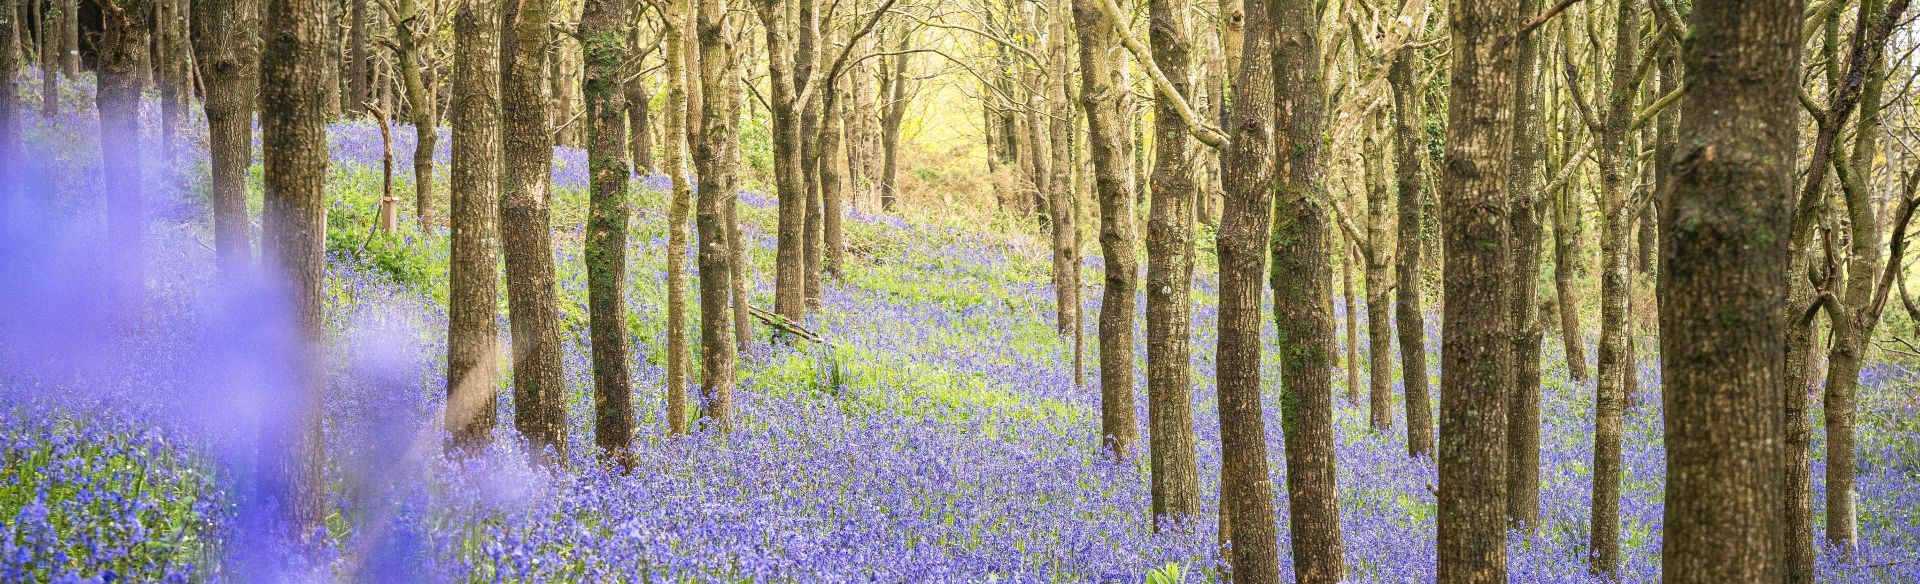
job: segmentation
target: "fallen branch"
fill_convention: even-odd
[[[810,342],[831,346],[837,346],[819,334],[774,312],[748,304],[748,313],[769,327]]]

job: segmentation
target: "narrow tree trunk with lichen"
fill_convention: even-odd
[[[692,156],[700,186],[696,205],[703,370],[699,400],[703,424],[724,431],[731,427],[736,345],[733,332],[731,277],[733,273],[728,222],[735,178],[733,161],[738,129],[726,97],[737,83],[734,48],[724,32],[725,0],[711,0],[698,3],[696,34],[698,38],[702,103],[699,116],[701,137]]]
[[[579,30],[586,74],[582,92],[585,99],[590,198],[583,254],[587,277],[592,369],[595,443],[601,455],[630,470],[636,459],[632,452],[635,418],[633,410],[626,299],[627,230],[631,212],[628,192],[631,173],[625,127],[626,104],[623,83],[627,53],[628,19],[625,0],[585,0]]]
[[[1588,563],[1593,572],[1615,577],[1620,567],[1621,485],[1624,473],[1623,443],[1628,380],[1634,373],[1629,335],[1630,245],[1633,209],[1631,131],[1637,93],[1635,71],[1639,58],[1641,5],[1623,2],[1618,6],[1605,109],[1600,115],[1595,156],[1602,184],[1598,203],[1601,215],[1601,303],[1600,338],[1597,349],[1597,372]]]
[[[1396,323],[1402,369],[1406,414],[1408,451],[1411,456],[1432,455],[1434,433],[1427,361],[1421,271],[1422,227],[1425,222],[1420,172],[1423,158],[1420,151],[1426,142],[1423,121],[1412,79],[1413,55],[1402,51],[1389,66],[1388,81],[1394,95],[1395,111],[1394,153],[1396,164],[1397,202],[1396,307]]]
[[[428,69],[422,56],[432,54],[433,30],[420,30],[429,14],[424,14],[417,0],[400,0],[395,7],[394,44],[395,56],[407,104],[409,120],[414,124],[416,141],[411,160],[414,176],[416,218],[423,231],[434,223],[433,198],[435,187],[434,156],[438,141],[437,106]]]
[[[1390,255],[1391,242],[1388,233],[1388,210],[1390,194],[1383,165],[1386,156],[1383,137],[1385,126],[1383,116],[1368,125],[1371,129],[1363,139],[1366,198],[1365,235],[1367,242],[1364,255],[1369,377],[1368,384],[1369,426],[1373,432],[1388,433],[1393,427],[1392,398],[1392,316],[1390,311],[1392,286]]]
[[[1541,378],[1540,355],[1542,332],[1538,317],[1536,280],[1539,274],[1542,232],[1540,190],[1544,185],[1542,159],[1543,119],[1539,96],[1538,75],[1544,44],[1536,34],[1521,38],[1516,59],[1514,126],[1508,218],[1512,257],[1505,276],[1509,281],[1511,299],[1509,306],[1512,330],[1512,384],[1508,390],[1507,499],[1509,522],[1518,530],[1533,531],[1540,522],[1540,424]],[[1542,0],[1522,0],[1521,15],[1539,13]]]
[[[203,87],[203,107],[208,125],[209,186],[214,227],[214,245],[222,270],[242,267],[251,262],[252,238],[246,203],[247,173],[251,165],[253,142],[252,114],[257,96],[253,81],[257,71],[258,45],[245,40],[256,37],[258,4],[251,0],[200,0],[192,3],[191,34]]]
[[[1184,2],[1177,0],[1151,0],[1148,5],[1153,62],[1173,80],[1173,93],[1157,92],[1155,102],[1151,207],[1146,240],[1148,254],[1146,324],[1149,444],[1151,477],[1151,509],[1157,530],[1198,516],[1200,496],[1191,395],[1191,320],[1193,258],[1195,253],[1194,198],[1197,191],[1185,122],[1180,117],[1174,102],[1192,94],[1188,71],[1190,56]]]
[[[1286,479],[1290,510],[1289,527],[1296,580],[1302,583],[1334,583],[1346,578],[1336,476],[1331,378],[1334,320],[1326,302],[1333,296],[1329,252],[1331,217],[1320,196],[1325,192],[1325,159],[1321,156],[1325,108],[1318,23],[1312,3],[1295,0],[1269,0],[1267,7],[1275,36],[1271,62],[1275,97],[1275,210],[1272,217],[1270,248],[1274,264],[1269,283],[1273,290],[1282,380],[1280,410],[1285,439]],[[1249,62],[1265,56],[1252,52]],[[1259,518],[1235,516],[1236,522]]]
[[[1047,193],[1051,223],[1053,285],[1055,289],[1056,329],[1061,335],[1069,337],[1077,335],[1082,325],[1081,302],[1079,215],[1069,141],[1072,106],[1069,95],[1069,76],[1064,74],[1050,75],[1049,97],[1051,133],[1057,138],[1050,143],[1053,176],[1050,182],[1053,188]],[[1068,0],[1056,0],[1050,21],[1049,44],[1049,59],[1053,71],[1072,71],[1070,51],[1071,18]],[[1078,353],[1073,359],[1078,362]]]
[[[687,224],[693,195],[687,167],[687,128],[690,122],[688,87],[692,84],[685,51],[686,32],[694,27],[693,14],[685,0],[674,0],[666,10],[666,20],[663,26],[663,43],[667,69],[665,169],[671,182],[668,206],[668,233],[666,271],[667,298],[665,404],[663,415],[669,439],[684,436],[688,433],[686,391],[690,367],[690,359],[687,335],[686,288],[688,277],[686,259],[689,233]]]

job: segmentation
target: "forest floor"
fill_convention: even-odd
[[[1192,387],[1205,513],[1194,525],[1155,535],[1150,526],[1146,462],[1115,463],[1098,454],[1098,379],[1090,334],[1086,386],[1075,387],[1070,341],[1054,333],[1048,251],[1031,240],[928,219],[850,214],[846,278],[825,282],[823,306],[806,323],[835,344],[790,346],[757,329],[755,350],[742,361],[735,432],[663,440],[665,180],[653,176],[636,185],[628,296],[639,426],[638,465],[627,475],[597,463],[591,453],[591,388],[579,230],[584,214],[585,156],[564,147],[556,152],[554,217],[565,337],[571,471],[552,473],[529,466],[511,438],[512,402],[503,398],[496,448],[476,460],[452,461],[439,454],[446,323],[446,231],[373,234],[381,149],[377,127],[357,122],[331,126],[325,427],[330,510],[325,532],[296,543],[265,536],[285,491],[266,469],[282,461],[257,438],[288,411],[287,331],[273,287],[215,274],[206,212],[204,130],[186,131],[175,153],[147,140],[147,295],[136,326],[99,308],[104,225],[96,125],[89,109],[44,119],[28,114],[26,181],[47,205],[15,205],[0,241],[0,411],[0,581],[99,581],[107,571],[136,580],[257,580],[268,573],[291,579],[407,581],[1205,581],[1217,572],[1218,424],[1214,406],[1215,279],[1206,267],[1194,284]],[[1404,404],[1396,392],[1394,431],[1370,433],[1364,406],[1336,399],[1338,481],[1349,580],[1363,583],[1433,580],[1435,466],[1405,455]],[[1911,370],[1878,362],[1864,374],[1861,401],[1861,557],[1849,567],[1822,554],[1823,579],[1864,582],[1920,580],[1920,407]],[[1557,341],[1543,348],[1543,523],[1535,534],[1510,534],[1511,570],[1515,582],[1594,582],[1585,567],[1593,418],[1591,382],[1571,382]],[[1657,361],[1645,351],[1636,372],[1642,392],[1627,419],[1622,582],[1658,580],[1664,470]],[[754,303],[771,300],[772,198],[748,191],[741,197]],[[1277,363],[1267,358],[1263,377],[1282,555],[1288,548]],[[410,201],[411,128],[396,129],[396,196]],[[1821,431],[1815,411],[1815,510],[1822,508]],[[1437,382],[1438,317],[1427,330]],[[1089,287],[1083,314],[1098,314],[1099,293]],[[89,88],[72,88],[67,103],[91,103]],[[1086,282],[1098,284],[1098,258],[1088,259]],[[1335,392],[1345,394],[1347,375],[1335,370]],[[1144,388],[1144,343],[1135,352]]]

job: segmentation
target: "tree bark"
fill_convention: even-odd
[[[434,186],[434,154],[438,140],[436,103],[431,86],[430,70],[421,57],[432,53],[433,30],[420,30],[425,24],[422,20],[434,16],[430,14],[423,15],[418,0],[398,0],[390,15],[394,22],[393,41],[395,59],[405,93],[409,120],[414,124],[416,143],[412,157],[415,193],[416,219],[423,232],[432,224],[432,206]]]
[[[1517,49],[1513,146],[1511,165],[1509,224],[1512,257],[1508,274],[1511,298],[1509,312],[1512,324],[1513,384],[1509,389],[1507,500],[1509,522],[1517,529],[1532,532],[1540,522],[1540,403],[1541,399],[1540,360],[1542,333],[1538,317],[1536,281],[1539,274],[1542,232],[1540,190],[1543,186],[1541,141],[1544,130],[1539,94],[1539,65],[1545,44],[1536,33],[1520,37]],[[1520,15],[1540,13],[1542,0],[1522,0]]]
[[[728,206],[734,198],[734,158],[737,135],[736,120],[726,102],[737,80],[732,46],[724,32],[724,19],[727,12],[726,0],[700,1],[697,14],[698,58],[701,65],[702,130],[693,158],[699,182],[697,209],[699,281],[703,370],[700,399],[702,420],[707,426],[724,432],[731,426],[736,346],[733,335],[731,274],[734,255],[730,249]]]
[[[651,113],[651,100],[645,75],[635,75],[623,83],[624,101],[627,109],[625,122],[630,142],[631,163],[641,176],[649,176],[659,169],[654,159],[654,143]],[[639,27],[631,27],[628,38],[629,45],[636,47],[640,45]],[[671,28],[680,24],[670,22],[662,25],[663,29]],[[663,46],[667,41],[663,39]]]
[[[1114,85],[1115,24],[1089,0],[1073,0],[1073,12],[1080,51],[1083,108],[1085,112],[1101,220],[1100,239],[1104,260],[1104,289],[1099,326],[1099,340],[1103,444],[1116,457],[1126,457],[1139,437],[1134,404],[1134,309],[1138,287],[1138,259],[1135,252],[1134,201],[1128,187],[1129,177],[1121,146],[1126,139],[1120,128],[1120,97],[1124,89]]]
[[[1074,187],[1069,137],[1072,131],[1070,120],[1073,108],[1069,95],[1069,71],[1073,70],[1070,50],[1072,25],[1068,0],[1058,0],[1053,7],[1049,40],[1049,57],[1053,73],[1049,77],[1050,130],[1055,139],[1050,143],[1053,176],[1050,181],[1053,186],[1048,193],[1051,222],[1053,283],[1056,295],[1056,330],[1065,337],[1078,337],[1082,326],[1081,305],[1081,256],[1077,191]],[[1078,345],[1073,360],[1079,364]]]
[[[1149,30],[1153,61],[1173,80],[1173,94],[1158,91],[1155,102],[1153,184],[1146,245],[1148,251],[1146,325],[1148,367],[1147,371],[1152,513],[1156,530],[1199,516],[1199,482],[1191,400],[1191,316],[1194,239],[1194,198],[1196,191],[1186,125],[1179,116],[1174,102],[1192,94],[1188,71],[1190,59],[1184,3],[1179,0],[1149,0]]]
[[[768,57],[771,90],[768,99],[772,128],[774,180],[778,203],[774,312],[790,321],[801,322],[805,317],[805,255],[804,242],[809,196],[800,167],[801,148],[798,105],[795,100],[793,69],[794,49],[789,42],[786,3],[782,0],[752,0],[762,25]]]
[[[686,390],[690,367],[690,357],[687,337],[686,290],[688,275],[685,261],[689,237],[687,224],[693,195],[687,171],[687,128],[690,122],[688,88],[692,83],[685,48],[686,31],[695,25],[694,14],[685,0],[676,0],[669,5],[663,27],[667,72],[666,135],[665,156],[672,187],[668,211],[667,286],[667,352],[664,417],[669,438],[684,436],[688,432]]]
[[[367,22],[369,18],[368,9],[369,0],[350,0],[348,12],[349,25],[349,42],[347,63],[343,73],[346,78],[348,87],[346,102],[344,108],[346,112],[356,114],[364,111],[366,104],[372,99],[369,84],[370,73],[369,68],[371,63],[368,48]]]
[[[42,88],[41,116],[51,118],[58,113],[60,105],[60,87],[58,83],[59,62],[61,35],[54,29],[64,27],[64,21],[73,18],[56,6],[57,0],[45,0],[40,7],[40,61]]]
[[[14,81],[18,77],[24,57],[15,48],[17,44],[26,44],[26,25],[21,16],[26,10],[15,10],[16,6],[0,7],[0,80],[5,80],[0,85],[0,173],[5,173],[10,183],[15,181],[14,168],[24,152],[20,124],[21,102],[20,95]],[[9,196],[17,187],[10,185],[0,190],[0,196]],[[18,8],[25,9],[25,2],[16,2]]]
[[[1388,236],[1388,218],[1389,192],[1384,168],[1385,148],[1382,135],[1386,128],[1383,115],[1380,120],[1370,120],[1368,133],[1363,138],[1363,168],[1367,193],[1365,225],[1365,288],[1367,324],[1369,378],[1368,382],[1369,426],[1373,432],[1388,433],[1393,427],[1392,398],[1392,326],[1390,309],[1392,292],[1390,250],[1393,243]]]
[[[1758,4],[1724,0],[1696,1],[1683,57],[1690,84],[1680,122],[1671,196],[1661,205],[1660,318],[1667,462],[1663,580],[1672,583],[1741,581],[1773,582],[1782,580],[1785,540],[1781,450],[1785,325],[1783,312],[1789,263],[1784,235],[1790,228],[1799,107],[1794,93],[1799,79],[1801,1]]]
[[[263,43],[260,63],[263,177],[263,246],[269,265],[275,266],[286,283],[302,343],[298,355],[300,387],[294,392],[290,428],[273,428],[270,448],[279,453],[280,478],[290,487],[291,526],[306,534],[321,526],[326,513],[321,408],[325,384],[321,377],[324,316],[323,272],[326,240],[324,186],[329,164],[321,88],[326,57],[322,12],[318,0],[268,0],[264,6]],[[130,17],[145,11],[132,9],[137,3],[120,3]],[[129,31],[121,40],[140,39],[142,33]],[[137,92],[137,82],[126,85]],[[101,71],[111,70],[103,60]]]
[[[1325,185],[1325,164],[1321,149],[1325,110],[1317,16],[1311,2],[1292,0],[1269,0],[1267,7],[1275,36],[1271,57],[1276,97],[1275,118],[1276,202],[1270,243],[1274,266],[1269,284],[1273,290],[1282,380],[1280,401],[1290,508],[1289,523],[1296,581],[1303,583],[1333,583],[1345,579],[1341,526],[1336,482],[1331,378],[1334,320],[1327,302],[1332,296],[1329,238],[1330,215],[1321,198]],[[1236,522],[1258,518],[1235,515]]]
[[[587,275],[589,319],[594,382],[595,442],[602,455],[630,470],[636,460],[631,450],[635,429],[626,301],[628,224],[631,214],[628,192],[632,170],[628,159],[623,76],[629,51],[627,44],[629,21],[624,0],[585,0],[579,28],[585,74],[583,90],[586,112],[590,199],[583,253]]]
[[[1271,584],[1279,581],[1279,558],[1261,393],[1262,349],[1261,334],[1262,284],[1266,277],[1273,208],[1273,133],[1274,91],[1279,89],[1274,77],[1273,40],[1266,6],[1256,5],[1244,18],[1244,50],[1256,57],[1242,62],[1235,72],[1235,104],[1227,130],[1231,137],[1224,167],[1225,194],[1218,243],[1219,289],[1219,331],[1217,339],[1216,388],[1221,438],[1220,542],[1228,549],[1232,581],[1244,584]],[[1287,102],[1318,97],[1302,89]],[[1286,54],[1293,57],[1302,47],[1289,47]]]
[[[1584,302],[1578,284],[1579,275],[1584,273],[1583,231],[1580,227],[1580,206],[1578,189],[1564,184],[1554,198],[1554,271],[1560,338],[1566,358],[1570,380],[1585,381],[1589,376],[1582,322],[1579,315],[1580,308]]]
[[[554,8],[549,0],[515,0],[519,7],[512,31],[514,50],[502,88],[503,134],[505,145],[503,185],[499,208],[506,268],[515,389],[515,428],[526,438],[538,461],[562,467],[567,460],[564,371],[549,208],[553,136],[549,123],[547,63],[553,40],[549,20]]]
[[[185,65],[190,58],[183,37],[179,0],[155,0],[155,16],[156,80],[160,94],[160,129],[162,149],[161,156],[164,161],[172,162],[178,153],[178,133],[186,116],[188,96],[192,93],[191,81],[187,76]]]
[[[451,124],[450,213],[448,396],[446,422],[455,446],[470,450],[485,445],[497,420],[499,338],[498,333],[498,201],[501,172],[499,45],[501,0],[464,0],[454,18],[455,38]]]
[[[1518,0],[1496,0],[1453,5],[1449,18],[1453,42],[1447,137],[1441,184],[1445,260],[1438,508],[1438,580],[1441,584],[1503,582],[1507,579],[1506,537],[1507,397],[1512,340],[1508,311],[1511,300],[1509,281],[1498,276],[1509,266],[1508,210],[1517,47]]]
[[[1333,239],[1342,259],[1340,274],[1345,317],[1341,321],[1345,329],[1345,358],[1342,364],[1346,379],[1346,398],[1349,403],[1357,406],[1362,404],[1362,385],[1360,381],[1358,312],[1360,303],[1357,297],[1354,266],[1360,253],[1355,242],[1349,237],[1342,238],[1337,233]],[[1329,294],[1322,302],[1330,305],[1333,297],[1329,286]],[[1275,273],[1285,273],[1277,268]]]
[[[1839,550],[1843,561],[1852,561],[1859,536],[1856,484],[1857,387],[1869,340],[1879,320],[1879,305],[1873,300],[1881,254],[1880,221],[1869,183],[1875,159],[1880,155],[1876,143],[1886,76],[1882,59],[1865,60],[1852,158],[1842,156],[1836,145],[1833,158],[1845,204],[1851,249],[1844,277],[1830,276],[1833,281],[1846,284],[1831,286],[1842,293],[1837,317],[1831,319],[1832,341],[1823,410],[1827,432],[1826,495],[1826,532],[1828,543]],[[1881,29],[1886,18],[1900,19],[1908,2],[1895,0],[1893,10],[1882,15],[1882,0],[1862,0],[1856,36]],[[1871,38],[1877,55],[1884,41]]]
[[[203,103],[207,120],[211,191],[216,256],[223,271],[244,266],[251,262],[252,245],[246,198],[246,182],[253,149],[252,120],[256,96],[253,77],[257,70],[258,50],[256,27],[259,5],[252,0],[199,0],[192,3],[191,31],[204,91]]]
[[[896,54],[890,57],[891,70],[887,71],[882,81],[883,112],[880,123],[882,162],[879,190],[882,211],[893,211],[898,204],[898,190],[897,179],[900,132],[907,104],[906,79],[910,56],[904,52],[908,45],[907,31],[902,29],[897,32],[896,46],[892,49]]]
[[[1601,250],[1601,303],[1600,338],[1597,349],[1597,372],[1589,553],[1589,567],[1594,573],[1616,576],[1620,563],[1620,486],[1624,472],[1623,441],[1629,377],[1634,375],[1629,316],[1630,276],[1630,238],[1634,214],[1631,178],[1634,153],[1629,135],[1638,92],[1634,75],[1639,58],[1641,5],[1627,1],[1618,5],[1608,95],[1597,132],[1596,159],[1601,180],[1601,191],[1598,203],[1602,217]]]
[[[1423,279],[1421,274],[1422,228],[1425,223],[1421,177],[1422,156],[1420,150],[1425,144],[1424,118],[1418,107],[1418,89],[1412,83],[1413,54],[1401,51],[1389,66],[1388,81],[1394,94],[1395,110],[1394,154],[1396,163],[1397,202],[1396,322],[1402,368],[1407,424],[1407,448],[1410,456],[1433,455],[1434,432],[1425,338],[1425,316],[1422,298]]]
[[[841,278],[844,252],[843,227],[846,170],[847,170],[843,139],[845,110],[840,91],[834,85],[838,78],[822,81],[829,85],[821,90],[821,128],[817,142],[817,167],[820,181],[818,187],[820,202],[821,226],[818,269],[809,272],[815,283],[815,301],[818,306],[818,279],[827,276]]]

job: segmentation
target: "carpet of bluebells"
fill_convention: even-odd
[[[1156,535],[1150,527],[1145,462],[1117,463],[1098,455],[1098,379],[1075,387],[1070,345],[1053,334],[1047,249],[1030,236],[995,234],[938,220],[852,212],[846,279],[826,282],[823,308],[807,323],[834,341],[833,347],[790,346],[764,334],[743,361],[736,432],[663,440],[665,178],[643,176],[636,188],[628,299],[641,439],[630,475],[600,465],[591,454],[590,386],[580,229],[586,179],[584,154],[566,147],[555,150],[556,229],[566,343],[572,471],[533,468],[505,426],[484,456],[458,461],[441,455],[446,231],[373,233],[381,146],[377,127],[357,121],[332,125],[324,420],[330,514],[320,532],[286,536],[285,488],[270,470],[287,462],[261,439],[303,413],[289,405],[299,343],[276,285],[257,275],[215,274],[208,221],[204,129],[188,129],[173,152],[159,146],[152,103],[145,110],[146,277],[137,309],[120,302],[103,270],[105,221],[90,84],[65,87],[65,111],[50,118],[24,113],[29,155],[14,168],[22,193],[0,207],[0,566],[0,581],[566,581],[1201,582],[1221,569],[1214,530],[1219,456],[1212,383],[1216,312],[1211,268],[1195,281],[1193,376],[1205,517]],[[1434,578],[1434,463],[1405,456],[1404,431],[1369,433],[1364,409],[1336,400],[1338,478],[1349,579],[1358,582],[1430,582]],[[1862,553],[1852,566],[1822,555],[1823,577],[1851,582],[1920,581],[1920,408],[1909,369],[1881,362],[1864,373],[1860,477]],[[1599,582],[1584,569],[1594,387],[1568,379],[1563,353],[1551,342],[1544,352],[1543,524],[1537,533],[1510,535],[1512,578],[1529,582]],[[1623,582],[1658,579],[1664,466],[1659,399],[1642,397],[1627,419]],[[771,298],[772,200],[759,191],[741,193],[755,302]],[[1287,545],[1281,423],[1267,423],[1284,555]],[[1659,370],[1650,352],[1637,361],[1643,396],[1657,396]],[[396,160],[410,159],[411,130],[396,131]],[[397,192],[410,193],[408,165],[400,163]],[[1438,349],[1438,317],[1429,319],[1429,346]],[[1277,366],[1267,360],[1266,387],[1278,383]],[[1098,294],[1088,292],[1085,314],[1097,314]]]

